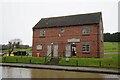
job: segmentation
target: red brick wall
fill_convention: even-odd
[[[45,38],[41,38],[39,37],[40,33],[40,29],[34,29],[33,32],[33,38],[32,53],[35,56],[38,52],[42,55],[40,56],[45,56],[47,53],[47,44],[57,42],[58,44],[58,50],[59,56],[65,56],[65,48],[66,44],[71,44],[66,41],[69,39],[75,38],[80,39],[80,43],[76,43],[77,52],[76,56],[79,57],[97,57],[97,54],[100,53],[102,54],[103,52],[101,47],[102,45],[102,43],[100,43],[100,40],[97,40],[101,38],[97,38],[100,37],[98,33],[99,33],[97,29],[98,27],[99,29],[98,24],[93,24],[95,25],[84,25],[90,27],[90,32],[89,36],[84,36],[82,33],[82,28],[85,26],[77,26],[63,27],[65,31],[62,34],[60,31],[61,27],[51,28],[47,28],[43,29],[45,30]],[[89,42],[90,44],[90,53],[88,54],[83,54],[82,49],[82,44],[85,42]],[[43,49],[39,51],[36,50],[36,45],[37,45],[40,44],[43,46]],[[97,47],[98,48],[100,49],[98,53],[97,51]],[[61,34],[61,37],[59,37],[59,34]],[[100,44],[98,47],[98,43]],[[96,36],[98,35],[98,37]]]

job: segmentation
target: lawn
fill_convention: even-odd
[[[14,51],[26,51],[28,53],[32,53],[32,49],[31,48],[28,48],[24,49],[14,49]]]
[[[104,42],[104,52],[120,52],[119,45],[120,47],[120,42]]]
[[[19,49],[15,48],[14,51],[26,51],[28,53],[32,53],[32,49],[30,48],[23,49],[17,48]],[[0,52],[8,53],[8,50],[0,50]]]
[[[66,58],[62,58],[60,62],[59,61],[59,65],[70,66],[76,66],[89,67],[96,67],[109,68],[120,68],[120,66],[118,66],[118,58],[120,58],[120,54],[118,57],[118,54],[105,54],[103,58],[69,58],[69,62],[66,62]]]
[[[7,57],[2,57],[2,62],[11,63],[26,63],[39,64],[44,64],[45,62],[45,57],[38,57],[24,56],[5,56]]]

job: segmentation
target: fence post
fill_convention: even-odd
[[[101,67],[101,61],[99,61],[99,67]]]
[[[76,66],[78,66],[78,60],[76,60]]]
[[[31,64],[31,60],[30,58],[30,62]]]
[[[4,57],[4,63],[6,61],[6,57]]]
[[[46,63],[46,55],[45,57],[45,65]]]
[[[16,59],[16,62],[18,62],[18,59]]]

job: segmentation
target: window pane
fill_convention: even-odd
[[[85,51],[85,47],[83,47],[83,51]]]
[[[40,36],[45,36],[45,30],[41,29],[43,30],[40,30]]]
[[[89,27],[83,27],[82,33],[85,34],[89,34],[90,30]]]
[[[89,44],[83,44],[82,49],[82,51],[89,51]]]

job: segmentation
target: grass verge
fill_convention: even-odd
[[[24,63],[37,64],[44,64],[45,62],[45,57],[37,57],[23,56],[8,56],[6,57],[2,57],[2,62],[11,63]]]
[[[66,62],[66,58],[62,58],[60,62],[59,61],[59,65],[70,66],[75,66],[88,67],[94,67],[107,68],[116,68],[116,69],[120,68],[119,64],[118,63],[118,58],[120,58],[120,54],[118,57],[118,54],[105,54],[104,58],[69,58],[69,62]]]
[[[120,47],[120,42],[104,42],[104,52],[120,52],[119,45]]]

